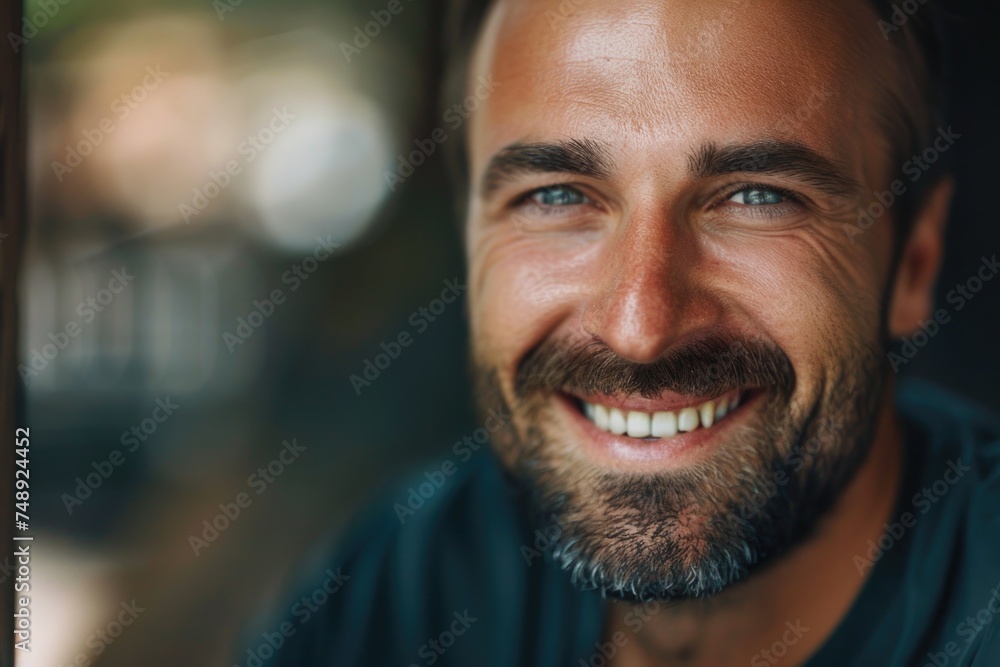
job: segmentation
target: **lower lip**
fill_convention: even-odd
[[[693,464],[704,458],[715,447],[723,446],[725,438],[745,419],[753,406],[762,395],[761,391],[753,391],[745,394],[740,404],[710,428],[700,427],[692,431],[661,439],[639,439],[607,432],[600,429],[583,414],[574,398],[564,395],[555,395],[560,410],[566,414],[572,432],[581,444],[581,449],[600,466],[645,472],[682,467]]]

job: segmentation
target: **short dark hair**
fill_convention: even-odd
[[[919,154],[931,144],[946,115],[946,97],[945,93],[946,59],[942,26],[942,11],[933,0],[922,0],[917,11],[906,15],[893,0],[867,0],[878,16],[879,23],[874,25],[892,45],[897,74],[900,78],[901,96],[889,91],[888,106],[880,115],[880,121],[891,142],[890,164],[901,166],[912,155]],[[450,106],[464,95],[469,62],[484,21],[494,0],[452,0],[446,13],[444,69],[440,100],[443,107]],[[927,174],[906,191],[897,203],[895,219],[898,229],[897,239],[904,239],[929,187],[948,171],[945,152]],[[448,164],[461,214],[467,197],[467,147],[464,126],[447,148]]]

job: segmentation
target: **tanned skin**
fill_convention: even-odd
[[[930,314],[951,185],[943,180],[926,197],[893,265],[896,231],[892,210],[859,236],[844,232],[857,218],[856,210],[897,176],[882,114],[893,79],[890,48],[875,26],[876,16],[863,0],[828,2],[809,0],[590,0],[569,4],[555,0],[498,0],[488,16],[474,52],[468,80],[492,76],[497,91],[483,102],[467,126],[471,191],[466,221],[470,315],[476,361],[495,370],[499,391],[516,407],[515,375],[524,356],[547,339],[596,339],[632,363],[651,363],[690,339],[714,330],[762,333],[785,352],[797,378],[789,410],[806,413],[831,392],[831,360],[841,359],[849,340],[875,346],[880,338],[908,335]],[[800,665],[827,640],[866,581],[854,561],[891,521],[906,448],[892,401],[893,382],[883,355],[881,396],[873,406],[871,447],[811,537],[713,597],[664,602],[637,634],[624,623],[630,603],[610,603],[605,640],[620,632],[628,639],[614,657],[613,665],[743,665],[785,635],[788,621],[809,629],[788,646],[779,664]],[[584,442],[558,461],[568,468],[663,476],[707,460],[728,445],[725,435],[678,455],[649,460],[601,454],[555,403],[543,423],[514,408],[513,425],[522,434],[537,425],[550,442]],[[769,141],[802,145],[839,170],[834,187],[807,173],[697,173],[695,157],[707,147]],[[599,145],[606,163],[600,173],[530,170],[488,174],[491,161],[510,145],[575,141]],[[772,187],[798,196],[766,207],[750,205],[733,190],[743,184]],[[555,205],[530,193],[546,186],[564,186]],[[517,452],[501,449],[501,456],[510,464]]]

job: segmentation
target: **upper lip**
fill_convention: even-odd
[[[696,408],[707,402],[734,391],[731,389],[717,394],[695,396],[665,391],[658,397],[650,398],[629,394],[610,395],[597,393],[587,394],[576,392],[568,392],[568,395],[588,403],[618,408],[624,411],[654,412],[663,411],[677,411],[688,407]],[[742,388],[740,393],[745,393],[750,388]]]

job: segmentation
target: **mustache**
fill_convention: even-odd
[[[695,396],[712,396],[747,387],[773,387],[783,396],[790,396],[795,386],[795,374],[791,362],[780,347],[769,341],[718,334],[710,334],[702,338],[687,342],[666,352],[661,358],[649,363],[639,363],[623,358],[598,338],[575,342],[551,339],[541,342],[522,359],[514,379],[514,392],[520,400],[537,391],[555,391],[584,394],[631,394],[653,399],[666,391]]]

